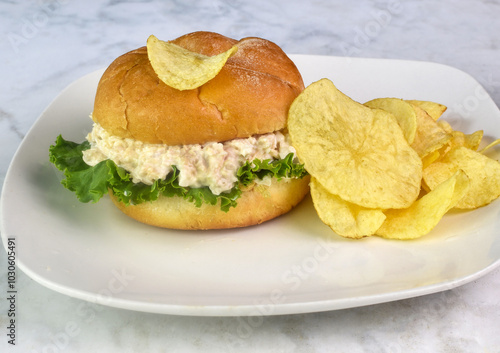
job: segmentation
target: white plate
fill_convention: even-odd
[[[90,119],[96,85],[102,71],[98,71],[78,80],[61,93],[34,124],[15,156],[6,177],[2,197],[2,238],[16,237],[19,268],[39,283],[56,291],[84,300],[127,309],[169,314],[226,316],[287,314],[331,310],[391,301],[449,289],[478,278],[500,263],[500,205],[498,201],[472,212],[452,212],[428,235],[416,241],[390,241],[375,237],[352,241],[338,237],[319,221],[308,198],[289,214],[259,226],[235,230],[201,232],[163,230],[137,223],[123,215],[106,198],[95,204],[80,204],[74,195],[60,185],[61,174],[48,161],[48,149],[59,133],[69,140],[81,141],[92,126]],[[432,63],[371,59],[292,55],[303,75],[306,84],[327,76],[344,92],[361,102],[378,97],[395,97],[438,101],[450,107],[445,116],[455,128],[470,132],[484,128],[487,140],[500,136],[500,111],[477,82],[467,74],[453,68]]]

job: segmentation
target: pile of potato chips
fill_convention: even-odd
[[[345,237],[358,238],[373,235],[397,239],[412,239],[420,237],[430,232],[451,208],[474,209],[488,204],[500,196],[500,163],[477,151],[484,132],[478,131],[469,135],[453,130],[449,124],[439,119],[447,108],[439,103],[393,98],[380,98],[361,104],[353,100],[338,90],[330,80],[323,79],[308,86],[292,105],[289,114],[288,127],[292,142],[302,163],[311,175],[311,196],[319,218],[338,234]]]

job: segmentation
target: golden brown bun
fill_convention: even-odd
[[[244,227],[261,223],[279,216],[289,211],[302,200],[309,190],[309,176],[301,179],[292,179],[288,181],[279,181],[273,180],[271,186],[256,185],[243,192],[241,197],[237,201],[238,205],[226,213],[220,210],[219,204],[214,206],[206,204],[199,208],[192,203],[180,197],[161,197],[156,201],[127,206],[120,202],[110,193],[111,198],[117,207],[127,215],[143,223],[166,228],[188,230],[199,230]]]
[[[301,76],[295,65],[275,43],[259,38],[245,38],[239,41],[211,32],[195,32],[181,37],[171,42],[189,50],[209,56],[215,55],[227,50],[238,42],[238,50],[229,60],[217,76],[197,89],[182,91],[174,89],[160,81],[150,65],[145,46],[118,57],[106,70],[99,83],[94,104],[93,119],[111,134],[125,138],[132,138],[149,143],[161,143],[169,145],[192,144],[201,144],[211,141],[218,142],[281,130],[286,126],[288,110],[291,103],[304,88]]]

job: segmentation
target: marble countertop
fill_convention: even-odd
[[[81,1],[51,0],[19,2],[4,0],[0,2],[0,51],[2,84],[0,88],[0,181],[3,185],[8,166],[18,146],[31,126],[44,109],[67,85],[84,75],[107,65],[120,54],[143,45],[149,33],[168,39],[197,30],[215,31],[235,38],[258,36],[277,42],[287,53],[401,59],[436,62],[455,67],[468,73],[480,82],[498,106],[500,102],[500,0],[466,1],[394,0],[380,1],[291,1],[255,0],[251,2],[214,0],[184,1]],[[163,315],[130,311],[88,303],[82,308],[82,301],[45,288],[21,272],[17,272],[16,331],[16,346],[8,344],[9,304],[7,297],[7,255],[0,250],[0,352],[7,352],[279,352],[359,352],[388,353],[411,352],[500,352],[500,269],[495,269],[479,279],[448,291],[381,304],[327,312],[267,317],[243,339],[230,339],[239,319],[231,317],[200,317]]]

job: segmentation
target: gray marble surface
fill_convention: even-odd
[[[234,38],[259,36],[277,42],[287,53],[406,59],[436,62],[456,67],[468,73],[481,83],[496,103],[500,106],[500,0],[456,1],[405,0],[385,1],[281,1],[265,0],[243,1],[202,0],[174,1],[85,1],[51,0],[18,2],[3,0],[0,4],[0,78],[0,180],[2,184],[11,159],[27,131],[48,104],[69,84],[83,75],[106,66],[123,52],[143,45],[149,33],[167,39],[198,30],[216,31]],[[45,288],[18,271],[16,311],[16,346],[8,345],[7,257],[4,251],[0,251],[0,352],[328,352],[359,352],[388,353],[411,352],[500,352],[500,270],[496,269],[475,281],[444,292],[377,305],[327,312],[267,317],[245,337],[234,336],[240,321],[231,317],[186,317],[134,312],[83,302]]]

